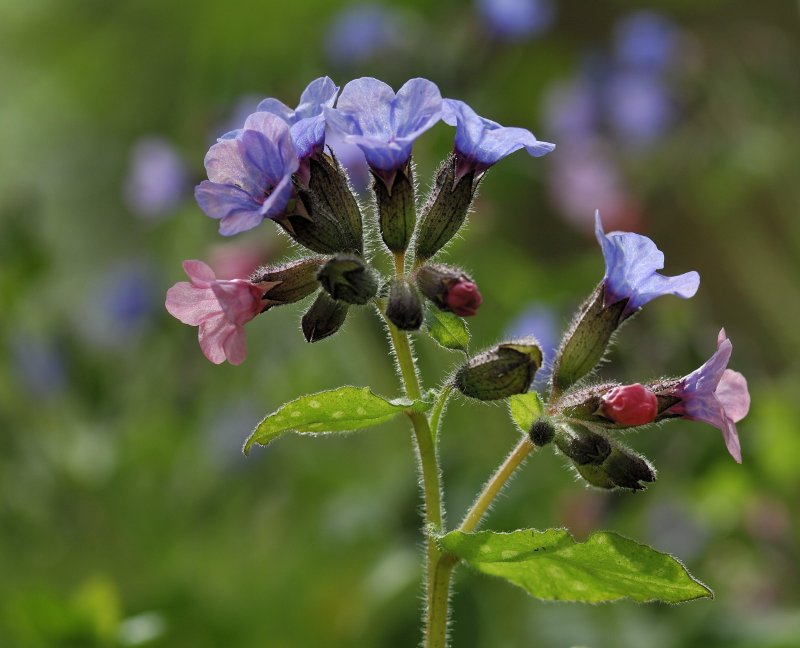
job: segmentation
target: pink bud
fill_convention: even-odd
[[[606,417],[619,424],[630,426],[638,426],[647,424],[654,421],[658,412],[658,401],[654,393],[639,383],[621,386],[613,389],[602,397],[601,413]]]
[[[476,284],[468,280],[463,279],[450,286],[447,292],[445,300],[450,311],[459,316],[471,316],[476,314],[478,308],[482,302],[482,297]]]

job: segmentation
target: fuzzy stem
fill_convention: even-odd
[[[445,407],[453,388],[453,384],[450,383],[443,387],[431,413],[430,420],[430,426],[434,441],[434,445],[437,445],[441,420]]]
[[[494,499],[501,491],[513,473],[536,447],[526,435],[520,441],[488,481],[459,526],[458,530],[464,532],[471,532],[476,528],[489,508]]]

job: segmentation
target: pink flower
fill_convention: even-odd
[[[265,305],[262,300],[263,295],[274,283],[257,285],[242,279],[218,280],[210,267],[199,260],[187,260],[182,265],[191,282],[179,282],[168,290],[165,306],[168,312],[182,322],[199,328],[198,335],[200,346],[205,356],[213,363],[220,364],[227,359],[233,365],[241,364],[246,357],[247,351],[243,326],[261,312]]]

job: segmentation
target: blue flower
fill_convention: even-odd
[[[189,186],[185,164],[179,153],[171,143],[162,137],[149,136],[136,141],[130,155],[130,165],[125,184],[125,199],[130,210],[137,215],[146,218],[160,218],[167,215],[178,207],[188,192]]]
[[[263,111],[254,113],[247,118],[244,128],[224,136],[207,152],[204,162],[210,180],[201,182],[195,189],[195,198],[205,213],[213,218],[220,219],[220,234],[228,236],[254,228],[265,218],[275,219],[283,215],[293,192],[292,176],[298,169],[299,163],[288,125],[278,116]]]
[[[746,416],[749,410],[750,398],[746,379],[742,374],[727,368],[732,351],[732,345],[723,328],[718,335],[717,350],[707,362],[666,391],[666,395],[677,397],[681,400],[661,415],[678,416],[691,420],[698,420],[706,422],[721,430],[729,453],[740,464],[742,460],[740,444],[735,424]]]
[[[595,213],[595,233],[604,255],[606,270],[603,282],[604,288],[604,305],[607,307],[620,301],[628,299],[621,318],[627,318],[650,301],[662,295],[671,294],[683,298],[693,297],[699,286],[699,274],[693,271],[674,277],[668,277],[655,272],[664,268],[664,255],[649,238],[638,234],[617,232],[604,234],[599,212]]]
[[[348,6],[335,16],[327,31],[325,42],[325,49],[329,59],[341,65],[358,65],[381,53],[399,49],[408,35],[404,33],[404,26],[396,14],[384,5],[366,3]]]
[[[362,150],[371,169],[384,180],[387,186],[391,186],[396,172],[404,167],[410,158],[412,145],[416,138],[435,124],[441,117],[442,101],[440,91],[434,83],[422,78],[411,79],[395,94],[391,87],[375,78],[363,77],[350,82],[344,87],[335,109],[325,107],[325,115],[328,125],[343,136],[344,142],[358,145]]]
[[[508,40],[519,40],[541,34],[550,28],[554,20],[555,10],[553,3],[548,0],[477,0],[476,5],[481,16],[486,20],[491,31],[500,38]]]
[[[626,145],[645,145],[653,142],[665,133],[673,120],[673,105],[670,91],[666,83],[657,75],[644,72],[621,71],[614,74],[610,81],[606,90],[606,106],[611,127]]]
[[[278,100],[273,98],[265,99],[259,103],[257,110],[274,114],[278,116],[289,125],[293,142],[299,158],[305,158],[323,150],[325,141],[325,117],[323,113],[323,107],[333,107],[339,89],[329,77],[321,77],[311,82],[302,93],[299,105],[293,110]]]
[[[614,40],[616,57],[620,63],[640,69],[655,71],[663,70],[669,63],[675,52],[676,46],[676,28],[670,19],[659,13],[645,10],[630,14],[619,21],[615,28]]]
[[[446,98],[442,104],[442,119],[448,124],[456,127],[455,150],[457,157],[457,179],[473,169],[477,173],[484,171],[511,153],[523,148],[533,157],[540,157],[554,150],[555,144],[538,141],[534,135],[526,129],[511,127],[504,127],[492,121],[479,116],[464,102]]]

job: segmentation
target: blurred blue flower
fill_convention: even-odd
[[[405,82],[396,95],[390,86],[375,78],[364,77],[349,82],[342,91],[335,109],[325,107],[325,115],[330,128],[339,132],[344,142],[358,145],[363,152],[370,167],[390,186],[396,171],[402,168],[409,160],[414,140],[441,119],[442,99],[438,87],[427,79],[417,78]]]
[[[9,344],[11,357],[14,369],[15,381],[21,386],[33,397],[37,399],[51,399],[62,393],[66,385],[66,375],[63,358],[57,343],[51,339],[33,335],[26,331],[19,331],[10,336]]]
[[[660,296],[669,294],[684,298],[690,298],[695,294],[699,286],[699,276],[697,272],[692,271],[673,277],[661,275],[656,271],[664,268],[664,255],[649,238],[635,233],[613,232],[605,235],[598,210],[595,215],[595,229],[596,237],[602,249],[606,267],[606,272],[603,280],[604,288],[604,305],[609,306],[623,300],[627,299],[622,318],[628,317],[650,301]]]
[[[258,104],[257,110],[277,115],[289,125],[292,138],[298,157],[302,159],[322,151],[324,147],[326,126],[323,111],[323,106],[332,107],[339,89],[329,77],[321,77],[311,82],[301,94],[299,106],[293,110],[278,100],[273,98],[265,99]]]
[[[550,87],[544,95],[544,121],[548,132],[557,140],[585,138],[591,135],[597,127],[600,121],[600,103],[594,88],[582,78],[578,78],[558,83]]]
[[[377,54],[398,47],[402,38],[401,25],[396,15],[383,5],[373,4],[356,4],[345,8],[334,18],[328,29],[325,39],[325,49],[327,56],[333,63],[341,65],[355,65],[365,62]]]
[[[220,220],[219,234],[229,236],[254,228],[266,218],[276,218],[282,216],[293,193],[292,175],[298,170],[299,162],[288,125],[279,116],[266,112],[256,112],[248,117],[243,129],[227,134],[211,147],[204,160],[209,179],[200,183],[195,190],[195,199],[208,216]]]
[[[124,186],[124,194],[126,205],[132,213],[145,218],[159,218],[167,215],[177,208],[187,195],[188,183],[187,171],[183,160],[172,144],[166,139],[156,136],[147,136],[138,140],[131,150],[128,171]]]
[[[136,339],[152,324],[156,312],[160,310],[161,296],[156,284],[155,270],[150,263],[142,259],[119,262],[108,268],[99,283],[90,293],[90,300],[81,311],[80,324],[88,341],[93,345],[103,347],[135,347]]]
[[[508,339],[521,338],[533,335],[538,341],[543,354],[543,363],[535,378],[533,386],[537,388],[544,385],[548,381],[560,339],[560,324],[559,319],[551,307],[542,303],[534,303],[529,306],[512,321],[507,328],[504,336]]]
[[[476,0],[476,7],[481,17],[485,20],[490,31],[499,38],[509,40],[520,40],[537,36],[546,32],[553,24],[555,16],[555,5],[549,0]]]
[[[660,13],[648,10],[642,10],[630,14],[619,20],[614,30],[614,48],[617,61],[623,65],[653,71],[660,71],[668,66],[675,53],[677,39],[675,26],[671,20]]]
[[[639,146],[648,144],[665,134],[673,119],[673,106],[670,91],[665,82],[657,75],[644,72],[627,71],[614,74],[607,85],[605,106],[609,124],[621,141],[630,145]]]
[[[482,172],[510,154],[522,148],[532,157],[540,157],[554,150],[555,144],[539,141],[529,130],[513,127],[504,127],[497,123],[479,116],[465,102],[445,98],[442,103],[442,120],[452,126],[456,126],[455,149],[457,160],[456,178],[460,178],[469,171]]]

